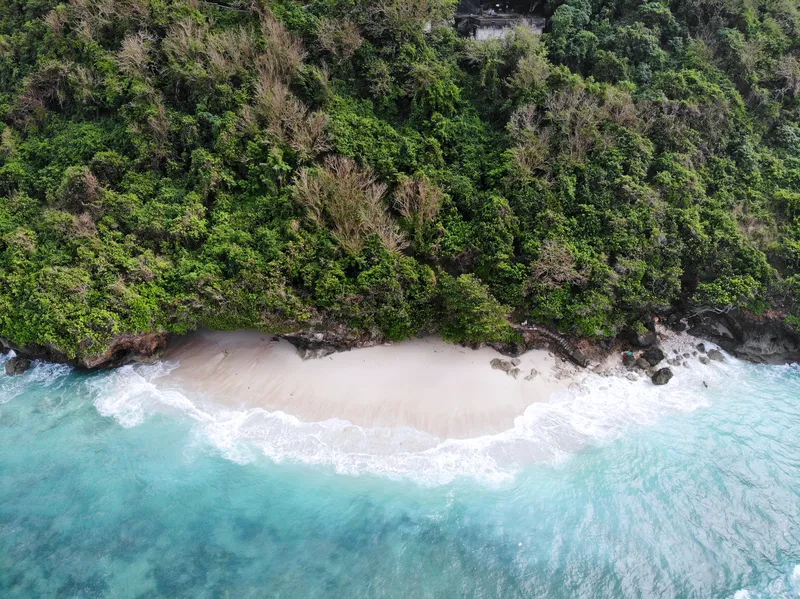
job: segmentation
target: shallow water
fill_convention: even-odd
[[[545,406],[532,406],[507,434],[449,443],[405,430],[403,450],[385,430],[364,431],[339,421],[310,425],[281,414],[233,412],[190,401],[179,390],[160,388],[158,376],[168,365],[131,368],[82,376],[61,367],[39,365],[21,378],[0,376],[0,597],[400,597],[593,597],[800,597],[800,368],[753,366],[731,361],[681,371],[666,389],[620,379],[590,379],[587,390],[558,397]]]

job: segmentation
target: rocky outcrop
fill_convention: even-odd
[[[689,333],[712,341],[737,358],[757,363],[780,364],[800,361],[800,333],[797,328],[787,323],[784,315],[776,312],[768,312],[760,316],[740,309],[728,313],[720,314],[708,312],[689,317]]]
[[[31,367],[31,361],[25,357],[15,356],[8,360],[5,365],[5,372],[9,375],[19,375],[24,373]]]
[[[382,336],[368,333],[360,332],[341,324],[320,324],[319,326],[293,333],[280,335],[295,346],[300,356],[304,359],[315,359],[322,358],[334,353],[378,345],[385,343],[386,339]]]
[[[54,348],[47,346],[34,344],[18,346],[3,340],[0,341],[6,348],[14,350],[17,355],[23,358],[41,360],[51,362],[68,364],[79,368],[94,369],[116,367],[133,362],[150,360],[159,356],[166,347],[167,338],[166,333],[146,333],[134,335],[120,335],[114,338],[102,352],[93,352],[87,351],[73,358]]]
[[[521,371],[518,367],[521,361],[517,359],[505,359],[495,358],[491,360],[490,365],[493,369],[501,371],[516,379],[519,375]]]
[[[630,342],[634,347],[643,348],[650,347],[658,343],[658,339],[654,331],[649,331],[642,332],[632,331],[627,335]]]
[[[642,358],[647,361],[650,366],[655,366],[661,362],[665,357],[664,352],[658,347],[650,347],[642,354]]]
[[[662,368],[653,374],[651,379],[654,385],[665,385],[674,377],[672,370],[669,368]]]

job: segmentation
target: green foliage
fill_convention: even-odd
[[[442,311],[440,329],[443,337],[448,340],[461,343],[475,343],[485,341],[507,341],[513,336],[507,318],[509,309],[498,302],[491,294],[488,287],[471,274],[465,274],[455,278],[442,273],[440,283],[441,287]]]
[[[334,0],[237,2],[235,11],[185,0],[56,2],[13,0],[0,5],[0,338],[51,345],[71,355],[99,351],[116,334],[158,330],[181,332],[199,326],[292,331],[324,318],[395,340],[437,330],[451,340],[473,342],[510,339],[509,313],[583,336],[609,336],[647,315],[681,303],[698,310],[777,309],[800,319],[800,12],[791,3],[621,2],[551,2],[552,29],[541,37],[523,28],[487,43],[460,37],[447,23],[456,3],[450,0]]]

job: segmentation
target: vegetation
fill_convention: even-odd
[[[453,0],[70,0],[6,0],[0,4],[0,338],[51,345],[73,356],[102,348],[115,334],[249,326],[280,333],[327,322],[398,339],[430,330],[463,342],[508,339],[509,318],[543,323],[574,335],[607,337],[677,302],[696,310],[781,309],[793,323],[800,317],[800,13],[796,3],[782,0],[566,0],[545,5],[552,22],[542,37],[522,29],[502,40],[479,42],[459,37],[448,21],[455,8]]]

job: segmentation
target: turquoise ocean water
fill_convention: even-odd
[[[166,365],[139,366],[89,375],[42,363],[21,377],[0,376],[0,598],[269,597],[294,598],[603,598],[636,597],[771,598],[800,597],[800,368],[755,366],[731,361],[682,370],[667,388],[600,377],[544,406],[532,406],[509,433],[469,441],[437,443],[422,438],[411,452],[391,446],[385,431],[362,431],[340,422],[306,426],[285,415],[217,409],[158,384]]]

